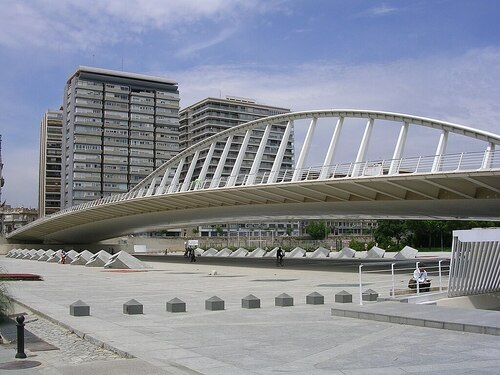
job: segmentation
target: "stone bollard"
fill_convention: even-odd
[[[90,314],[90,306],[80,300],[77,301],[70,305],[70,315],[75,316],[89,316]]]
[[[368,289],[362,293],[362,300],[365,301],[377,301],[378,297],[379,294],[375,291],[371,289]]]
[[[285,307],[288,306],[293,306],[294,302],[292,297],[285,293],[282,293],[282,294],[276,297],[275,298],[275,306]]]
[[[19,358],[23,359],[27,357],[27,356],[24,351],[24,323],[25,319],[23,315],[20,315],[16,317],[17,334],[17,352],[15,356],[15,358]]]
[[[143,305],[136,300],[132,299],[127,302],[123,304],[123,313],[128,315],[143,314]]]
[[[336,294],[335,297],[335,302],[338,303],[352,303],[352,294],[351,294],[344,290],[342,290],[342,291]]]
[[[186,312],[186,305],[183,301],[176,297],[166,302],[166,311],[175,313],[180,312]]]
[[[324,304],[324,296],[318,293],[318,292],[314,292],[306,296],[306,304],[311,304],[315,305]]]
[[[242,299],[241,302],[241,307],[244,308],[250,309],[255,308],[260,308],[260,299],[255,296],[251,294]]]
[[[205,309],[208,310],[213,311],[220,310],[224,310],[224,301],[218,297],[217,296],[213,296],[205,301]]]

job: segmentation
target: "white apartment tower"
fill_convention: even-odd
[[[235,126],[254,120],[274,115],[289,113],[290,109],[259,104],[255,100],[235,97],[227,96],[223,98],[206,98],[180,111],[180,146],[182,150],[208,137]],[[271,172],[273,162],[284,135],[287,123],[273,125],[269,136],[266,149],[258,172]],[[249,173],[262,138],[264,134],[265,126],[253,132],[246,150],[246,155],[240,170],[240,178]],[[232,148],[229,152],[221,178],[229,176],[231,172],[243,140],[244,136],[234,137]],[[293,169],[294,161],[293,130],[288,143],[281,167],[284,171]],[[208,169],[207,178],[211,178],[217,167],[217,156],[222,154],[224,144],[217,144],[212,162]],[[205,155],[201,154],[194,175],[198,174],[202,167]]]
[[[61,110],[48,110],[44,115],[41,121],[40,130],[39,184],[38,209],[38,216],[42,217],[59,211],[61,207],[61,181],[62,159],[62,132],[63,116]]]
[[[179,152],[179,94],[177,82],[168,79],[125,72],[86,67],[79,67],[69,78],[65,87],[63,102],[63,144],[62,207],[65,208],[115,194],[125,193],[155,169]]]

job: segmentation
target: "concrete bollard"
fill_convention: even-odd
[[[166,311],[175,313],[182,312],[186,312],[186,303],[179,299],[180,298],[175,297],[166,303]]]
[[[318,293],[318,292],[314,292],[306,296],[306,304],[311,304],[315,305],[324,304],[324,296]]]
[[[205,309],[208,310],[213,311],[220,310],[224,310],[224,301],[218,297],[217,296],[213,296],[205,301]]]
[[[378,297],[379,294],[375,291],[371,289],[368,289],[362,293],[362,300],[365,301],[377,301]]]
[[[252,309],[255,308],[260,308],[260,299],[255,296],[251,294],[245,297],[241,300],[241,304],[242,308]]]
[[[80,300],[77,301],[70,305],[70,315],[75,316],[89,316],[90,314],[90,306],[88,305],[84,302]]]
[[[285,307],[288,306],[293,306],[294,302],[292,297],[285,293],[282,293],[282,294],[276,297],[275,298],[275,306]]]
[[[143,305],[136,300],[132,299],[127,302],[123,304],[123,313],[128,315],[143,314]]]
[[[342,290],[342,291],[336,294],[335,297],[335,302],[338,303],[352,303],[352,294],[351,294],[344,290]]]

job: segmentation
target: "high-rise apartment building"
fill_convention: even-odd
[[[259,104],[249,99],[228,96],[224,99],[220,98],[207,98],[181,110],[180,115],[180,148],[184,149],[210,136],[235,126],[254,120],[274,115],[289,113],[290,109]],[[267,146],[258,172],[270,172],[273,164],[274,157],[277,153],[286,128],[287,122],[280,124],[273,125],[268,140]],[[260,129],[253,130],[240,171],[241,177],[249,172],[265,131],[265,126]],[[229,176],[244,138],[244,134],[233,138],[233,144],[227,158],[222,175],[223,178]],[[281,167],[284,170],[293,168],[294,161],[293,132],[292,130]],[[218,144],[215,150],[212,164],[208,167],[207,178],[212,178],[217,166],[217,156],[222,154],[224,144]],[[205,155],[201,152],[194,176],[201,170]]]
[[[206,98],[180,111],[180,144],[182,150],[208,137],[235,126],[254,120],[274,115],[289,113],[290,109],[259,104],[255,100],[235,97],[227,96],[223,98]],[[281,236],[288,234],[298,234],[298,222],[290,223],[284,223],[235,224],[227,225],[223,223],[219,226],[226,235],[233,236],[258,236],[263,230],[267,230],[274,235]],[[273,125],[268,138],[267,144],[258,173],[270,172],[276,155],[286,130],[287,122]],[[265,126],[252,132],[241,167],[239,179],[244,179],[245,175],[249,173],[264,134]],[[233,144],[228,154],[221,178],[229,177],[244,139],[244,135],[233,137]],[[291,170],[294,166],[294,139],[292,130],[281,166],[282,170]],[[206,175],[209,180],[216,170],[218,162],[217,155],[221,155],[224,147],[222,143],[216,145],[213,158]],[[195,229],[200,236],[210,236],[217,235],[215,226],[202,226]],[[206,152],[200,154],[194,175],[200,174]]]
[[[177,82],[165,78],[87,67],[80,67],[69,77],[64,91],[63,104],[63,145],[62,206],[67,207],[115,194],[125,193],[156,168],[179,152],[179,94]]]
[[[61,181],[62,159],[62,135],[63,115],[61,110],[48,110],[43,116],[40,127],[40,148],[39,169],[38,210],[39,218],[59,211],[61,207]]]

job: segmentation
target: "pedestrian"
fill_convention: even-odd
[[[190,262],[196,262],[196,258],[195,249],[191,248],[193,249],[190,249]]]
[[[60,262],[61,264],[65,264],[67,254],[66,253],[63,249],[61,253],[61,258]]]
[[[278,249],[276,253],[277,261],[277,266],[279,266],[283,267],[284,265],[283,261],[284,253],[280,246]]]

